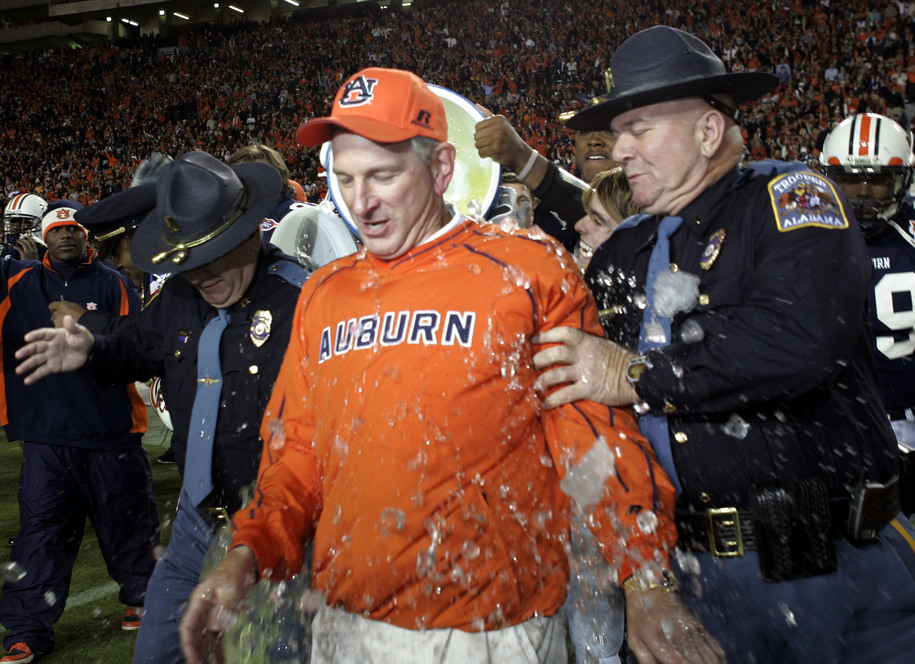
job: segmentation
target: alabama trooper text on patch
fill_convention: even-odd
[[[779,231],[786,232],[805,227],[817,227],[835,229],[846,229],[850,226],[847,215],[840,198],[831,182],[818,174],[808,171],[797,171],[784,174],[770,181],[768,187],[770,197]]]

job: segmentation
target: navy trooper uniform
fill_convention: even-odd
[[[897,436],[898,443],[915,450],[915,213],[910,202],[905,202],[880,232],[866,238],[873,266],[870,317],[875,339],[875,357],[882,386],[883,402]]]
[[[224,401],[232,395],[244,395],[232,400],[231,408],[220,409],[214,454],[214,493],[210,501],[214,506],[229,507],[232,512],[241,505],[241,490],[254,482],[261,448],[257,432],[249,430],[252,423],[258,423],[269,396],[288,341],[295,298],[308,273],[292,259],[272,246],[262,245],[256,275],[243,298],[227,310],[232,320],[223,334],[221,358]],[[195,395],[197,342],[201,332],[215,312],[185,279],[172,277],[136,318],[122,322],[114,335],[97,337],[91,368],[99,376],[128,376],[138,379],[159,375],[163,378],[162,388],[175,429],[173,442],[179,468],[183,475],[191,410]]]
[[[699,278],[692,301],[671,317],[670,344],[644,352],[645,367],[636,385],[643,411],[666,417],[671,468],[680,483],[677,518],[681,547],[692,553],[678,569],[682,596],[728,653],[728,661],[881,662],[909,661],[915,634],[915,563],[911,525],[898,518],[898,499],[892,490],[899,463],[898,449],[883,410],[866,322],[871,259],[844,196],[832,182],[798,164],[764,162],[746,170],[733,169],[679,212],[683,222],[670,238],[670,270]],[[645,279],[661,219],[640,214],[625,221],[595,253],[585,276],[597,298],[607,337],[637,352],[646,303]],[[839,640],[835,635],[853,633],[859,621],[881,637],[866,645]],[[848,522],[856,501],[864,503],[872,518]]]
[[[227,309],[232,320],[222,335],[220,350],[223,387],[213,451],[213,493],[197,510],[182,492],[169,546],[151,580],[143,623],[138,638],[134,662],[182,661],[178,625],[190,593],[199,581],[205,555],[213,541],[217,526],[242,505],[243,490],[253,485],[263,445],[257,432],[289,339],[292,317],[299,290],[307,275],[304,269],[277,249],[262,244],[253,281],[241,300]],[[182,476],[187,452],[187,439],[197,382],[197,342],[203,329],[216,312],[185,279],[173,275],[138,316],[122,321],[113,335],[97,337],[90,369],[99,377],[139,380],[155,375],[162,376],[162,388],[174,428],[172,444]]]

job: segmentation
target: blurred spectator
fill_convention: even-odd
[[[583,192],[582,203],[587,213],[575,225],[575,229],[579,234],[580,240],[573,255],[582,271],[586,268],[594,251],[607,240],[622,220],[641,211],[632,199],[632,193],[624,172],[619,166],[599,173],[593,178],[589,187]]]
[[[255,162],[265,163],[276,168],[283,177],[284,185],[277,204],[262,222],[261,227],[264,242],[268,242],[277,226],[287,214],[296,208],[301,201],[296,194],[296,187],[302,191],[301,185],[290,179],[289,172],[285,162],[277,151],[265,144],[249,144],[237,150],[226,159],[226,163],[230,165]],[[304,198],[304,190],[302,194]]]

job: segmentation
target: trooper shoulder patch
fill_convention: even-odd
[[[847,229],[849,225],[848,217],[840,198],[831,182],[813,171],[796,171],[781,175],[771,180],[768,184],[769,194],[779,232],[786,232],[805,227],[817,227],[833,229]]]

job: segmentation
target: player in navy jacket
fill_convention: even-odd
[[[10,260],[0,263],[0,337],[3,367],[0,389],[0,419],[10,440],[22,440],[24,460],[19,487],[20,526],[10,557],[25,573],[20,580],[7,579],[0,597],[0,622],[8,631],[4,638],[5,661],[28,662],[36,654],[50,651],[54,645],[53,626],[64,611],[71,576],[87,516],[92,523],[110,574],[120,587],[119,600],[128,607],[122,625],[126,630],[138,628],[147,585],[154,566],[159,527],[149,460],[140,443],[146,428],[146,407],[132,383],[104,389],[86,372],[57,375],[37,386],[26,386],[15,372],[14,352],[22,345],[25,332],[51,324],[50,303],[66,299],[91,309],[124,315],[140,309],[139,297],[124,276],[94,259],[94,251],[86,248],[87,233],[73,218],[74,209],[65,207],[45,214],[41,230],[49,249],[42,262]]]

